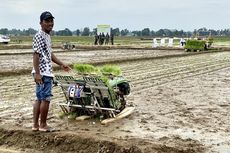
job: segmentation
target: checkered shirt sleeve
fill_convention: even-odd
[[[35,53],[41,54],[42,50],[46,49],[46,42],[44,38],[43,39],[42,35],[38,34],[36,34],[33,39],[33,49]]]

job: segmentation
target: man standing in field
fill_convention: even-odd
[[[32,72],[36,83],[36,100],[33,105],[33,125],[32,130],[34,131],[38,131],[50,132],[54,131],[54,129],[48,126],[46,122],[50,103],[52,94],[52,83],[54,75],[53,76],[52,61],[57,64],[65,71],[69,71],[71,68],[63,63],[52,53],[51,44],[50,32],[52,31],[54,23],[54,19],[53,15],[49,12],[45,11],[47,12],[43,12],[40,16],[40,20],[41,30],[34,36],[33,41],[33,68]],[[39,120],[40,118],[40,122],[39,124]]]

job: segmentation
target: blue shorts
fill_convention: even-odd
[[[52,93],[52,87],[53,81],[53,77],[43,76],[42,78],[43,84],[36,84],[36,97],[38,101],[44,100],[47,101],[51,101],[51,97],[53,96]]]

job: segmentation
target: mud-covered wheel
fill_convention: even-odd
[[[120,99],[121,105],[120,110],[121,112],[124,108],[125,110],[126,105],[126,101],[123,95],[120,95],[121,98]]]

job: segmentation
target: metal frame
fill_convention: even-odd
[[[61,87],[63,93],[64,93],[66,100],[66,102],[60,103],[58,103],[64,113],[67,114],[69,113],[69,109],[67,109],[72,107],[80,109],[85,110],[92,113],[93,114],[97,114],[97,112],[103,113],[107,113],[110,117],[115,117],[115,114],[117,114],[121,111],[118,109],[101,107],[95,95],[96,90],[98,90],[97,92],[101,93],[100,89],[104,90],[108,90],[108,96],[109,100],[112,100],[110,91],[109,90],[101,79],[88,76],[84,76],[83,79],[84,80],[77,80],[73,78],[75,77],[69,76],[63,76],[57,75],[59,76],[55,76],[55,78],[57,81],[56,85]],[[78,84],[76,83],[81,83],[85,85],[85,87],[89,88],[91,92],[86,93],[86,95],[89,94],[93,99],[93,103],[90,105],[85,105],[73,104],[74,101],[69,99],[66,94],[66,88],[70,86],[68,85],[74,84]],[[103,97],[102,95],[99,96]]]

